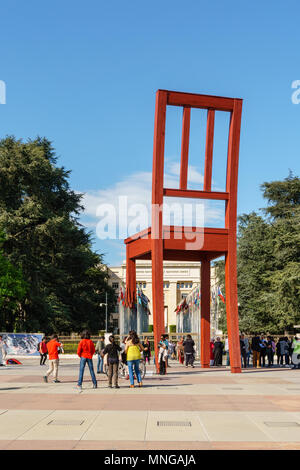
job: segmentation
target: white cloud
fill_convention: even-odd
[[[84,192],[82,203],[85,210],[80,222],[88,227],[99,227],[99,221],[101,225],[110,224],[116,224],[118,237],[123,238],[151,225],[151,206],[152,172],[136,172],[124,178],[120,181],[110,186],[105,189],[88,191]],[[193,199],[194,204],[202,204],[205,209],[205,225],[218,226],[222,226],[224,218],[224,202],[213,202]],[[179,188],[179,179],[180,167],[179,163],[171,162],[167,161],[164,179],[164,186],[170,188]],[[203,181],[203,175],[198,171],[196,167],[190,166],[188,170],[188,179],[191,189],[201,188]],[[126,215],[126,208],[124,204],[125,196],[127,199],[127,209],[129,212],[133,205],[138,205],[140,216],[136,213],[135,218],[141,222],[141,226],[138,226],[136,231],[132,226],[133,216],[130,217]],[[179,204],[183,211],[184,204],[192,203],[190,199],[165,198],[164,202],[168,204]],[[188,216],[182,225],[194,225],[195,218]],[[131,233],[128,233],[128,225],[131,225]],[[144,206],[145,212],[139,209]]]

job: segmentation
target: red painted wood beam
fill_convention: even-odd
[[[155,121],[154,130],[153,167],[152,194],[152,217],[151,240],[152,270],[152,288],[153,322],[154,337],[155,361],[157,372],[159,372],[158,353],[158,344],[161,336],[164,332],[164,311],[163,288],[163,237],[162,239],[163,226],[162,211],[159,210],[163,203],[163,188],[164,166],[165,120],[166,122],[166,115],[167,93],[159,90],[156,95]]]
[[[209,368],[210,364],[210,261],[204,258],[201,263],[201,356],[201,368]]]
[[[226,189],[230,196],[229,200],[226,202],[225,217],[225,226],[229,229],[228,242],[228,251],[225,258],[225,283],[226,305],[230,360],[232,374],[241,372],[240,342],[239,337],[238,308],[237,283],[237,239],[236,234],[237,212],[237,195],[238,173],[238,164],[240,135],[242,104],[242,100],[236,100],[230,123],[228,151],[227,170]]]
[[[192,108],[211,109],[230,112],[233,111],[234,103],[235,99],[231,98],[206,95],[195,94],[178,92],[172,91],[168,91],[164,90],[167,94],[167,104],[174,106],[188,106]]]
[[[228,192],[205,191],[191,190],[176,189],[168,188],[164,188],[163,193],[165,197],[181,197],[186,198],[205,199],[228,200],[229,196]]]
[[[204,178],[204,182],[203,191],[211,191],[212,175],[212,169],[213,149],[214,135],[214,131],[215,111],[210,109],[209,108],[207,115],[207,121],[206,142],[205,159]]]
[[[182,132],[181,151],[181,155],[180,178],[180,183],[179,188],[185,190],[187,189],[188,167],[188,160],[189,144],[190,122],[190,117],[191,111],[189,107],[184,107],[183,112]]]

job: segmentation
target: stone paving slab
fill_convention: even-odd
[[[129,389],[128,381],[120,380],[121,389],[108,389],[106,375],[98,374],[98,389],[93,390],[89,372],[85,374],[82,393],[78,393],[76,386],[78,374],[78,359],[64,357],[60,362],[59,377],[61,384],[43,383],[42,376],[48,368],[39,366],[37,359],[23,360],[22,366],[0,368],[0,449],[145,449],[150,450],[177,449],[300,449],[300,372],[286,368],[245,369],[241,374],[230,374],[228,367],[203,369],[196,365],[195,369],[187,369],[172,362],[167,375],[162,377],[153,373],[153,366],[147,367],[148,373],[144,380],[144,388]],[[158,427],[158,421],[166,424]]]

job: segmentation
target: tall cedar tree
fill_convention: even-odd
[[[267,208],[263,209],[264,217],[254,212],[239,217],[238,236],[238,285],[239,319],[240,329],[249,333],[258,332],[283,333],[287,330],[292,330],[294,325],[300,323],[300,179],[290,173],[288,177],[282,181],[275,181],[261,185],[264,197],[268,202]],[[216,263],[217,273],[220,283],[224,288],[224,260]],[[220,304],[221,317],[219,324],[220,328],[227,332],[226,317],[224,305]]]
[[[44,138],[39,138],[25,142],[9,137],[0,141],[0,228],[5,232],[6,238],[3,244],[4,252],[12,264],[21,270],[28,288],[24,299],[20,301],[18,308],[11,317],[11,321],[0,327],[10,330],[51,332],[55,331],[67,333],[80,330],[86,327],[95,332],[104,327],[104,309],[99,304],[105,301],[105,292],[108,292],[109,311],[113,308],[115,300],[114,292],[107,284],[108,275],[102,261],[102,255],[93,252],[91,248],[91,235],[78,223],[78,217],[83,209],[81,202],[82,195],[71,190],[68,181],[70,172],[58,166],[54,150],[50,142]]]

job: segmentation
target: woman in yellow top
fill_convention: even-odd
[[[144,349],[136,333],[132,332],[128,338],[126,342],[125,351],[126,355],[129,374],[130,382],[130,388],[134,388],[134,371],[136,376],[139,387],[142,387],[142,382],[139,367],[141,356],[141,352]]]

